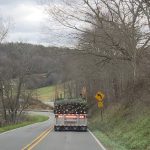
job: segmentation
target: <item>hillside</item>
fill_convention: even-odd
[[[53,86],[49,86],[40,88],[34,90],[34,97],[39,100],[44,101],[53,100],[55,95],[54,94],[55,87]]]
[[[102,122],[100,115],[100,111],[97,107],[97,109],[92,115],[92,116],[89,121],[89,126],[92,131],[105,146],[108,150],[149,150],[150,148],[150,120],[149,116],[150,114],[149,105],[142,105],[144,104],[140,102],[136,103],[136,101],[132,106],[128,107],[126,107],[122,104],[115,104],[110,106],[106,109],[104,111],[104,118]]]

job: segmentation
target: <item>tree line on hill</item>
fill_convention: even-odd
[[[29,103],[29,101],[32,97],[34,93],[34,89],[45,86],[49,85],[54,84],[57,82],[62,82],[64,77],[63,71],[63,67],[64,67],[62,59],[65,59],[60,55],[62,54],[56,54],[60,51],[68,51],[68,49],[66,48],[47,47],[35,45],[20,43],[9,43],[5,44],[0,44],[0,110],[2,115],[3,121],[4,122],[16,122],[19,118],[23,110],[28,107]]]
[[[2,108],[2,112],[4,120],[16,120],[17,114],[21,104],[22,108],[26,107],[26,103],[25,103],[32,94],[32,89],[50,84],[65,83],[64,87],[69,94],[69,97],[79,97],[83,87],[86,87],[86,95],[89,103],[93,106],[95,106],[94,97],[97,91],[101,90],[106,94],[105,101],[107,107],[107,103],[123,102],[127,106],[138,100],[149,104],[150,82],[150,11],[148,1],[138,0],[123,1],[121,0],[82,0],[75,3],[71,1],[66,3],[66,9],[60,9],[63,8],[58,6],[48,8],[47,11],[49,15],[54,17],[58,21],[65,26],[77,30],[78,45],[75,49],[51,47],[46,47],[20,43],[12,44],[14,43],[4,44],[0,44],[0,99]],[[2,25],[0,28],[1,32],[0,33],[1,42],[7,34],[7,26]]]
[[[77,89],[81,90],[84,85],[87,89],[87,96],[90,103],[93,103],[94,95],[98,90],[102,90],[106,96],[106,101],[113,102],[118,102],[122,101],[129,105],[130,105],[136,100],[145,101],[148,103],[150,95],[150,37],[150,3],[145,0],[131,0],[127,1],[119,0],[89,0],[71,1],[69,2],[64,0],[59,6],[47,7],[47,12],[49,17],[53,16],[53,18],[66,28],[70,28],[75,30],[78,41],[76,52],[70,59],[71,63],[66,65],[67,76],[69,80],[74,80],[74,83],[70,83],[69,87],[72,85],[73,88],[68,88],[73,90],[71,93]]]

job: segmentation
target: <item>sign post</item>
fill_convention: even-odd
[[[103,106],[104,108],[103,100],[105,96],[101,91],[100,91],[96,93],[95,97],[98,102],[98,106],[101,110],[101,118],[103,121]]]

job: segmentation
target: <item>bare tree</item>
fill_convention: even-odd
[[[33,70],[32,60],[31,58],[32,56],[30,52],[25,50],[23,46],[18,45],[14,51],[9,51],[7,55],[4,55],[0,56],[0,79],[1,99],[4,117],[4,118],[6,122],[10,122],[10,121],[15,123],[17,121],[21,114],[23,110],[27,107],[29,103],[29,99],[31,98],[32,94],[32,90],[29,90],[26,83],[27,80],[30,80],[31,72],[32,68]]]
[[[4,19],[1,15],[0,17],[0,43],[4,42],[3,41],[7,36],[9,32],[10,26],[11,22],[10,24],[10,19],[6,19],[8,20]]]
[[[120,1],[112,0],[81,0],[75,4],[71,2],[66,2],[64,7],[62,9],[62,6],[58,7],[57,6],[47,11],[49,14],[54,16],[55,19],[65,26],[76,30],[81,32],[85,35],[93,36],[93,39],[87,40],[85,38],[79,37],[81,42],[85,45],[86,43],[86,53],[88,53],[105,59],[106,60],[110,60],[114,59],[130,61],[133,68],[133,76],[136,80],[136,74],[137,62],[142,52],[146,50],[149,46],[150,37],[149,24],[149,9],[148,5],[146,5],[145,1],[139,0],[136,1],[132,0],[126,1],[118,0]],[[93,30],[87,29],[88,26],[92,26]],[[101,43],[104,47],[99,47]],[[96,44],[96,39],[99,45]],[[82,26],[78,24],[84,24]]]
[[[149,53],[150,47],[150,23],[149,19],[150,15],[150,11],[149,2],[145,0],[81,0],[76,2],[72,1],[64,1],[64,3],[53,7],[50,6],[47,10],[50,17],[53,16],[55,20],[56,20],[65,27],[73,29],[77,31],[76,37],[78,38],[78,42],[79,44],[77,48],[81,59],[78,58],[78,73],[80,68],[84,74],[91,76],[90,79],[95,79],[99,82],[103,82],[103,76],[106,76],[108,74],[107,80],[110,80],[111,85],[108,86],[113,88],[108,92],[113,91],[117,98],[119,92],[126,90],[122,87],[125,86],[129,89],[128,84],[132,82],[132,90],[136,83],[139,79],[138,77],[140,74],[140,66],[145,64],[149,65],[147,61],[144,62],[146,53]],[[104,73],[100,77],[100,72],[93,76],[93,71],[99,66],[102,68]],[[88,56],[87,62],[82,64],[82,63]],[[92,62],[96,67],[88,65]],[[89,89],[93,81],[92,80],[90,84],[88,81]],[[94,60],[90,59],[92,55],[94,58]],[[89,74],[88,70],[91,70],[91,73]],[[89,76],[85,78],[89,80]],[[97,89],[95,84],[95,87],[92,89]],[[104,66],[106,63],[108,66]],[[81,63],[83,67],[82,70]],[[87,65],[89,67],[84,67]]]

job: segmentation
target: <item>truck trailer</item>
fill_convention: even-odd
[[[55,121],[54,130],[57,131],[63,131],[61,130],[68,131],[86,131],[87,129],[87,115],[88,111],[87,102],[85,100],[81,99],[66,99],[64,100],[56,100],[54,103],[54,109]]]

